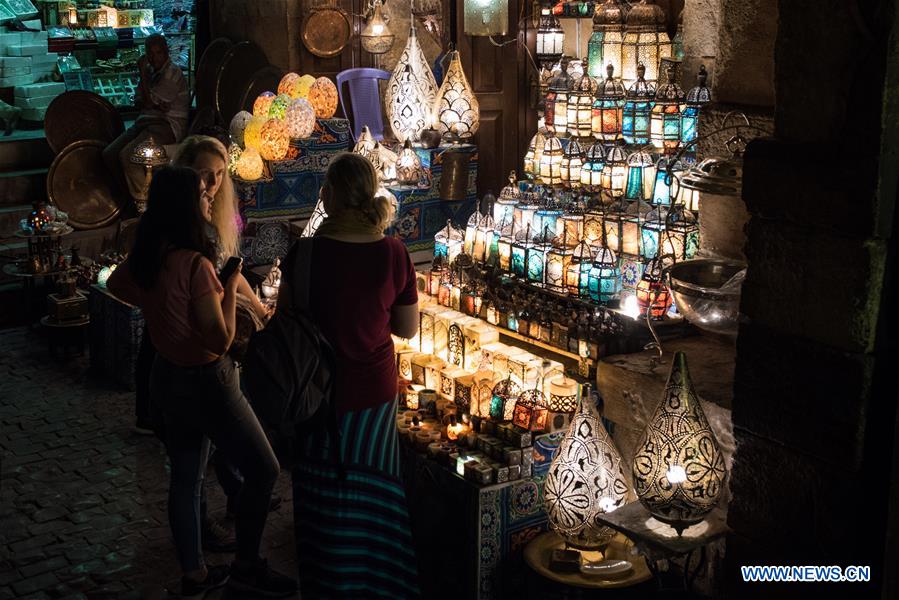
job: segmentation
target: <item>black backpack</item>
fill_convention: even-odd
[[[299,456],[298,440],[304,434],[327,428],[330,435],[331,448],[337,452],[337,464],[341,465],[339,432],[336,408],[333,401],[334,351],[309,314],[309,282],[313,239],[301,238],[290,248],[282,266],[282,283],[277,310],[265,327],[251,336],[243,363],[242,378],[247,396],[282,466],[288,468]]]

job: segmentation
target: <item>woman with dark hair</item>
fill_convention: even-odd
[[[201,181],[192,169],[168,166],[154,174],[146,211],[139,222],[134,246],[128,258],[107,281],[108,288],[119,297],[142,308],[152,342],[158,353],[151,371],[150,396],[163,415],[166,447],[171,465],[171,478],[168,507],[170,525],[182,570],[182,596],[199,598],[228,582],[229,574],[225,567],[206,567],[201,549],[199,503],[211,440],[244,474],[245,482],[241,489],[236,516],[237,554],[231,569],[229,587],[242,594],[284,598],[296,593],[296,581],[269,569],[259,550],[273,486],[280,468],[259,422],[240,390],[237,370],[227,351],[234,336],[237,276],[231,275],[222,288],[211,262],[214,250],[204,231],[211,209]]]

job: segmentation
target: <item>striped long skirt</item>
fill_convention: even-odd
[[[343,463],[347,478],[340,480],[334,461],[327,432],[316,433],[305,444],[305,458],[292,470],[295,533],[302,598],[319,599],[395,598],[420,598],[417,565],[412,543],[406,499],[400,475],[399,450],[395,418],[396,402],[378,407],[345,414],[340,424]]]

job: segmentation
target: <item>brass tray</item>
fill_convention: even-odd
[[[195,84],[195,90],[196,104],[198,108],[215,107],[217,77],[225,57],[233,45],[230,39],[224,38],[218,38],[210,42],[200,59],[196,69]]]
[[[73,143],[82,140],[98,140],[108,144],[117,138],[124,130],[122,118],[112,104],[104,98],[92,92],[81,90],[72,90],[57,96],[50,104],[45,114],[44,126],[47,143],[56,155]]]
[[[120,210],[120,194],[102,158],[102,152],[106,145],[106,141],[89,139],[75,142],[65,147],[55,158],[50,167],[47,179],[47,192],[49,200],[56,206],[68,214],[68,224],[79,230],[100,228],[114,221]]]
[[[279,83],[284,75],[284,71],[278,67],[273,65],[269,65],[255,72],[249,80],[245,88],[241,102],[241,110],[245,110],[252,113],[253,104],[258,96],[262,93],[266,91],[276,92]]]
[[[215,95],[216,101],[216,108],[224,123],[230,123],[231,118],[240,110],[244,92],[252,75],[269,64],[265,52],[254,43],[249,41],[244,41],[232,46],[222,61],[216,81]]]
[[[344,11],[334,7],[326,7],[313,10],[306,18],[303,25],[302,36],[303,43],[312,54],[319,57],[328,58],[338,55],[345,47],[349,41],[353,30],[349,18]]]

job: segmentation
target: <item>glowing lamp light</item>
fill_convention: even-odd
[[[523,194],[520,201],[515,207],[513,211],[513,230],[516,235],[527,230],[532,231],[536,231],[533,226],[535,216],[539,207],[528,194]],[[530,232],[527,236],[530,237]]]
[[[694,257],[699,247],[699,231],[697,219],[693,213],[681,205],[675,205],[667,215],[665,230],[661,238],[660,254],[673,256],[675,261],[687,260]]]
[[[262,139],[261,132],[268,119],[265,117],[254,116],[247,124],[244,130],[244,145],[245,149],[254,149],[258,151],[261,147]]]
[[[652,103],[655,95],[655,88],[644,79],[645,68],[641,63],[637,70],[637,81],[628,89],[624,106],[622,112],[622,134],[627,143],[637,145],[644,145],[650,142],[651,114]]]
[[[316,79],[313,75],[304,74],[294,83],[293,83],[288,91],[292,98],[308,98],[309,92],[312,86],[315,83]]]
[[[653,189],[655,184],[656,168],[656,163],[651,155],[642,149],[631,154],[627,160],[627,182],[625,190],[625,199],[632,201],[650,201],[653,197]]]
[[[679,534],[688,527],[702,521],[718,504],[728,475],[723,454],[697,397],[688,371],[686,355],[679,351],[674,358],[664,394],[637,443],[632,472],[635,490],[640,501],[656,519],[675,528]],[[671,423],[679,423],[675,431],[670,428]]]
[[[699,122],[700,116],[706,105],[710,103],[712,99],[711,92],[707,85],[708,74],[704,65],[701,65],[697,77],[697,85],[689,90],[686,96],[684,106],[681,117],[681,142],[685,145],[695,140],[699,130]],[[692,147],[686,151],[691,153]]]
[[[670,206],[675,203],[679,192],[679,177],[683,174],[684,168],[683,164],[672,157],[664,157],[658,160],[656,167],[656,173],[652,197],[652,203],[657,206]]]
[[[423,171],[420,159],[411,145],[411,141],[406,138],[403,148],[398,155],[396,163],[396,179],[398,183],[405,185],[413,185],[417,186],[420,180],[423,176]]]
[[[467,35],[476,36],[498,36],[505,35],[508,30],[508,0],[465,0],[463,9],[464,15],[464,31]]]
[[[97,281],[98,285],[105,288],[108,280],[111,275],[115,269],[117,265],[103,266],[98,273],[97,277]]]
[[[272,104],[276,96],[272,91],[264,91],[255,100],[253,106],[253,116],[267,118]]]
[[[597,86],[595,80],[586,73],[586,57],[583,61],[584,74],[574,82],[568,97],[567,111],[567,124],[569,136],[589,138],[592,134],[592,109]]]
[[[577,246],[572,253],[571,259],[566,270],[566,286],[568,294],[575,297],[588,298],[589,294],[588,286],[590,269],[592,268],[593,252],[588,243],[582,240]]]
[[[548,415],[548,410],[544,395],[539,389],[530,389],[521,393],[516,403],[512,419],[514,425],[523,429],[531,431],[543,431],[546,427]]]
[[[356,143],[353,148],[353,153],[359,154],[368,158],[373,151],[376,143],[367,125],[364,125],[361,133]]]
[[[622,83],[619,79],[614,78],[614,66],[610,64],[606,68],[607,76],[597,88],[595,99],[592,106],[591,132],[594,137],[606,142],[614,142],[622,137],[622,128],[623,108],[626,96],[626,91]]]
[[[294,139],[301,139],[310,137],[313,131],[315,124],[315,114],[314,110],[307,100],[303,98],[299,98],[291,101],[285,112],[285,121],[288,128],[289,136]]]
[[[563,58],[560,64],[560,71],[551,79],[544,103],[544,123],[547,129],[558,135],[565,135],[567,131],[568,94],[572,81],[567,72],[568,66],[568,60]]]
[[[601,202],[595,202],[588,208],[584,214],[583,237],[584,241],[591,245],[596,243],[604,238],[603,228],[604,216],[604,210]]]
[[[579,188],[581,185],[581,176],[584,154],[580,145],[576,139],[571,139],[563,154],[560,167],[561,173],[561,182],[563,186],[569,189]]]
[[[620,142],[609,149],[602,172],[602,187],[608,194],[614,198],[619,198],[624,196],[626,185],[627,161],[627,155],[623,146]]]
[[[446,436],[449,441],[456,441],[466,432],[466,426],[457,420],[455,415],[450,415],[450,421],[446,428]]]
[[[505,416],[513,414],[514,407],[521,392],[519,385],[508,376],[506,379],[497,383],[492,390],[492,395],[489,413],[490,417],[495,420],[510,420]]]
[[[588,293],[591,300],[604,304],[619,297],[621,289],[620,276],[618,266],[618,260],[614,251],[604,246],[599,248],[592,262],[588,278]]]
[[[651,111],[650,137],[653,146],[669,155],[675,154],[680,146],[682,135],[682,111],[685,107],[685,94],[675,80],[675,70],[673,66],[669,66],[666,70],[666,82],[658,87],[655,96],[655,102]]]
[[[530,224],[524,229],[516,232],[514,241],[511,247],[511,261],[510,270],[513,275],[523,278],[527,276],[526,258],[531,241],[530,239]]]
[[[539,165],[539,178],[544,185],[554,186],[562,184],[561,162],[562,164],[563,152],[561,141],[554,135],[550,135],[545,139]]]
[[[231,119],[229,126],[229,132],[231,140],[240,147],[244,147],[244,133],[248,123],[252,120],[253,116],[252,114],[246,111],[240,111]]]
[[[438,93],[436,81],[416,36],[413,18],[413,25],[410,30],[406,45],[400,56],[388,82],[384,98],[384,105],[388,111],[392,111],[394,104],[394,96],[400,92],[400,80],[408,65],[420,89],[419,97],[422,101],[423,110],[427,112],[432,110]],[[392,120],[393,114],[388,112],[388,121]]]
[[[605,0],[602,4],[598,4],[595,8],[593,20],[593,32],[588,42],[588,72],[590,76],[597,78],[602,77],[603,65],[612,64],[619,72],[621,68],[621,56],[624,31],[624,18],[627,10],[620,0]]]
[[[277,88],[277,95],[286,94],[292,98],[296,97],[291,93],[296,88],[296,82],[300,79],[300,75],[294,72],[289,72],[281,78]]]
[[[493,207],[493,218],[494,222],[497,227],[497,232],[502,235],[510,235],[512,231],[515,207],[520,199],[521,194],[517,184],[515,170],[510,172],[508,180],[509,184],[502,189],[498,198]]]
[[[328,119],[334,116],[338,103],[338,95],[336,86],[328,77],[318,77],[312,85],[309,90],[307,99],[313,108],[315,112],[316,117],[320,119]]]
[[[237,175],[237,163],[243,151],[243,150],[237,143],[233,143],[228,146],[228,172],[232,177]]]
[[[524,158],[524,173],[529,179],[534,179],[539,176],[540,162],[542,155],[545,139],[549,134],[547,130],[540,128],[531,140]]]
[[[476,262],[486,263],[490,260],[492,251],[495,223],[493,217],[488,213],[483,215],[475,235],[475,241],[473,249],[473,257]]]
[[[451,56],[451,61],[435,101],[433,112],[438,124],[438,128],[442,135],[468,140],[477,132],[479,125],[479,103],[464,73],[458,51],[452,51]]]
[[[662,319],[667,312],[671,303],[671,298],[669,290],[662,280],[662,273],[664,266],[663,260],[658,256],[648,262],[636,290],[636,296],[641,316],[648,314],[653,319]]]
[[[667,19],[664,11],[650,0],[642,0],[632,6],[626,17],[624,39],[622,46],[622,57],[623,79],[630,84],[639,78],[639,64],[645,65],[645,80],[656,82],[659,78],[661,59],[670,56],[672,51],[671,42],[667,32]]]
[[[641,227],[641,256],[648,260],[658,256],[660,252],[661,240],[666,228],[667,210],[661,207],[652,210],[648,215],[646,220]]]
[[[259,147],[259,153],[262,158],[269,161],[282,160],[286,155],[289,147],[290,141],[288,126],[281,119],[270,118],[263,126],[260,132],[261,139],[261,143]]]
[[[585,191],[595,193],[601,191],[603,187],[603,173],[605,168],[606,158],[606,151],[601,142],[595,141],[586,151],[581,171],[581,186]]]
[[[549,68],[560,60],[563,54],[564,34],[561,24],[557,17],[552,14],[551,9],[544,6],[541,10],[541,15],[538,24],[536,43],[536,56],[539,63],[543,66]]]
[[[385,21],[382,13],[381,2],[376,0],[372,14],[368,20],[360,35],[361,44],[363,49],[372,54],[383,54],[389,51],[393,44],[396,36],[390,31]]]
[[[237,162],[236,169],[238,177],[246,181],[255,181],[262,177],[264,166],[262,158],[257,150],[252,147],[247,147],[241,155]]]
[[[412,69],[411,65],[407,65],[396,81],[397,89],[390,95],[391,101],[386,110],[391,128],[395,136],[401,143],[409,139],[418,140],[422,132],[427,128],[430,118],[430,112],[426,107],[421,86]]]
[[[545,282],[545,278],[547,255],[552,246],[552,242],[554,238],[553,234],[547,229],[544,233],[536,237],[531,244],[527,247],[525,259],[526,263],[526,277],[528,282],[541,285]]]
[[[567,293],[567,275],[568,269],[572,262],[574,254],[572,248],[567,246],[567,239],[564,233],[562,238],[556,238],[555,243],[546,255],[546,262],[545,283],[548,288],[556,292],[563,293]]]
[[[279,94],[273,100],[270,107],[268,117],[278,119],[284,120],[286,111],[292,99],[286,94]]]
[[[463,251],[470,256],[473,252],[474,244],[477,231],[482,218],[481,211],[477,210],[471,214],[467,222],[464,237]]]
[[[447,257],[448,262],[452,262],[462,250],[463,246],[463,233],[454,227],[448,219],[446,226],[435,234],[435,248],[434,252],[435,256],[443,256]]]

